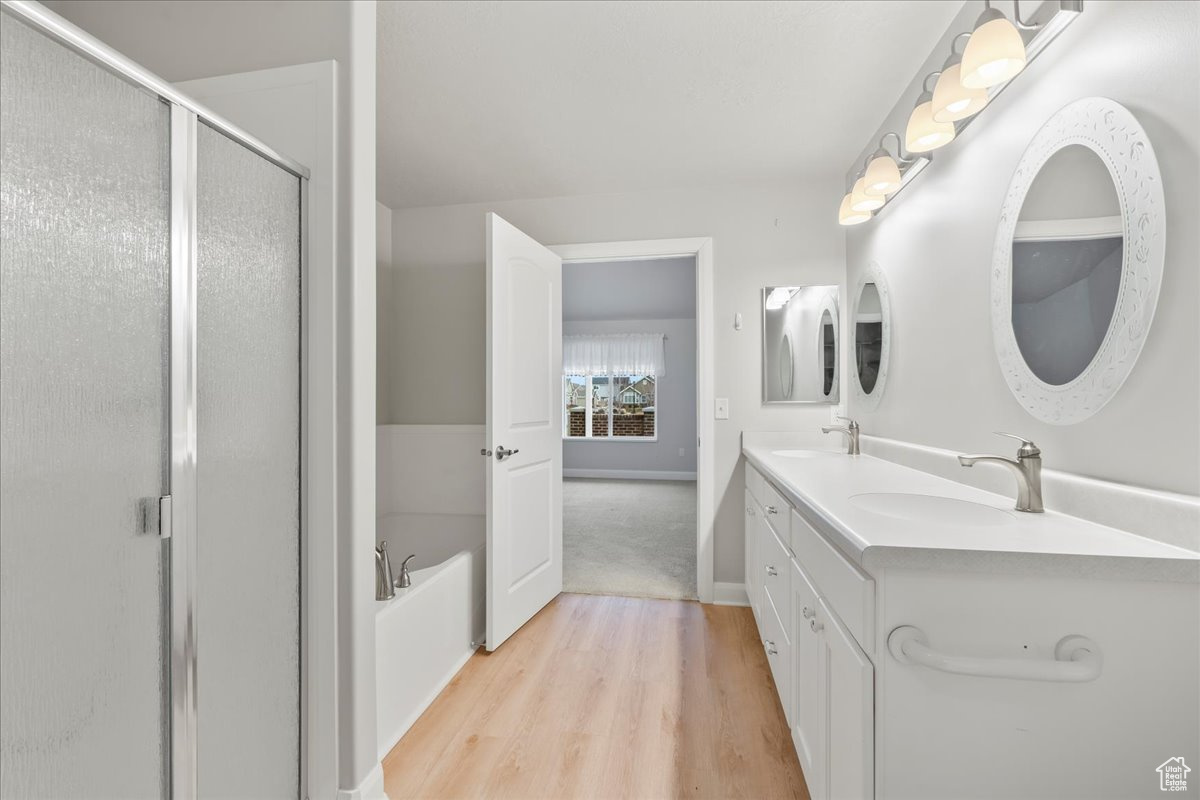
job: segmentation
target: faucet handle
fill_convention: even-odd
[[[1002,432],[994,432],[996,435],[1010,438],[1022,442],[1022,444],[1018,451],[1018,457],[1031,457],[1040,455],[1041,451],[1033,441],[1029,440],[1022,436],[1014,434]]]
[[[858,422],[851,418],[846,416],[840,415],[836,415],[836,418],[847,422],[848,426],[851,430],[856,429],[860,427]]]

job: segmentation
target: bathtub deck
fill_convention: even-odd
[[[809,798],[749,608],[703,606],[694,602],[562,594],[492,655],[477,652],[384,760],[385,788],[392,798]]]

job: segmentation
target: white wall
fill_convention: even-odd
[[[634,333],[664,333],[667,373],[656,379],[655,422],[658,441],[563,440],[563,468],[565,473],[574,470],[621,470],[642,472],[689,473],[694,477],[697,469],[696,454],[697,421],[696,416],[696,319],[660,319],[656,320],[563,321],[563,335]]]
[[[1135,485],[1192,494],[1200,493],[1200,362],[1196,351],[1200,336],[1200,201],[1195,190],[1200,169],[1200,4],[1161,2],[1089,2],[1080,18],[1008,88],[956,142],[938,153],[925,172],[873,221],[847,231],[847,260],[851,286],[871,260],[884,267],[891,290],[895,333],[886,393],[877,412],[855,409],[866,433],[961,451],[1010,453],[1011,443],[991,435],[996,430],[1017,432],[1037,440],[1048,468]],[[1098,94],[1126,105],[1146,129],[1159,161],[1166,201],[1167,259],[1157,313],[1140,360],[1116,397],[1094,417],[1074,426],[1058,427],[1037,421],[1022,409],[1005,384],[993,350],[989,304],[991,255],[1000,209],[1012,174],[1030,138],[1055,111],[1077,99]],[[836,191],[825,198],[826,209],[834,208]]]
[[[391,297],[392,259],[392,210],[380,203],[376,202],[376,264],[377,272],[376,321],[379,358],[388,351],[388,344],[394,340],[395,334],[389,302]],[[383,417],[391,406],[391,384],[377,375],[376,396],[376,414],[378,423],[384,423]]]
[[[772,185],[583,196],[396,210],[393,216],[394,245],[391,307],[396,331],[388,353],[381,352],[380,379],[390,379],[394,394],[385,421],[404,423],[482,423],[484,359],[484,213],[494,211],[545,244],[712,236],[715,255],[715,395],[730,398],[731,418],[716,422],[715,462],[716,470],[715,581],[742,582],[743,475],[740,454],[741,430],[811,430],[829,421],[829,407],[762,406],[761,401],[759,294],[765,285],[841,284],[844,260],[843,236],[835,220],[836,201],[843,192],[841,176],[832,176]],[[746,321],[742,331],[733,330],[733,314],[740,310]]]

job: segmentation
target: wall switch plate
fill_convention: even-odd
[[[739,312],[734,314],[734,329],[739,331],[742,330],[743,324],[743,315]]]
[[[719,397],[715,399],[715,419],[729,419],[730,414],[729,407],[729,399],[726,398]]]

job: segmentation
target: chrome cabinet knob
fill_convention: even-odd
[[[810,628],[812,632],[817,633],[823,630],[824,626],[823,624],[818,622],[816,619],[810,619]]]
[[[806,606],[802,608],[802,616],[806,619],[811,619],[815,616],[816,610]]]
[[[775,567],[771,565],[765,565],[766,575],[773,576],[777,576],[778,573]]]
[[[746,513],[751,517],[755,516],[755,513],[752,507],[747,507],[746,509]]]
[[[773,641],[769,640],[765,640],[764,644],[768,655],[777,655],[778,651],[776,645]]]
[[[772,506],[767,506],[766,509],[767,513],[771,515],[777,515],[778,511],[776,507]]]

